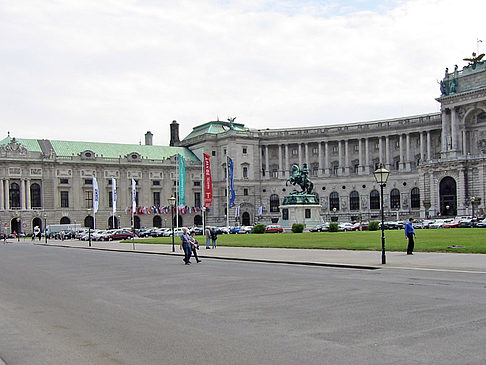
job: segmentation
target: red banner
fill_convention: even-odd
[[[204,206],[208,207],[212,205],[212,180],[211,176],[210,159],[210,155],[203,153],[204,157],[203,161],[204,165]]]

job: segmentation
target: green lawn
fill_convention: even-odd
[[[218,235],[218,246],[293,248],[334,249],[359,250],[381,250],[381,231],[362,231],[360,232],[340,232],[304,233],[296,234],[292,233],[274,234]],[[415,251],[432,252],[486,253],[486,229],[476,228],[452,228],[445,229],[416,230]],[[391,251],[406,251],[407,243],[403,230],[386,230],[385,234],[386,238],[386,250]],[[138,239],[134,242],[161,244],[171,244],[172,238],[163,238]],[[201,236],[196,236],[201,245],[205,246],[205,238]],[[179,244],[180,240],[177,236],[174,241]],[[449,246],[464,246],[456,248],[449,248]]]

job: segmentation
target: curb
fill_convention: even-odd
[[[211,256],[207,256],[197,255],[201,258],[236,261],[248,262],[271,263],[294,265],[296,265],[342,268],[364,270],[378,270],[382,268],[378,266],[332,263],[322,263],[306,261],[275,260],[269,259],[257,259],[233,257]],[[52,247],[95,250],[102,251],[127,253],[144,254],[182,257],[183,254],[159,252],[144,251],[102,248],[92,247],[83,247],[63,245],[42,243],[37,245]]]

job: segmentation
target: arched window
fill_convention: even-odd
[[[244,178],[248,178],[248,167],[246,166],[244,166],[242,170],[243,179]]]
[[[153,221],[153,227],[156,227],[161,228],[162,226],[162,220],[160,216],[159,215],[155,215],[157,216],[154,216]]]
[[[32,183],[30,187],[31,197],[31,208],[40,208],[42,207],[41,200],[41,188],[39,184],[35,183]]]
[[[390,205],[391,209],[400,209],[400,191],[397,189],[392,189],[390,193]]]
[[[60,224],[70,224],[71,222],[70,218],[65,216],[60,219]]]
[[[420,192],[419,188],[416,187],[411,190],[411,207],[412,209],[416,209],[420,208]]]
[[[13,182],[10,186],[9,195],[10,209],[15,208],[20,208],[20,188],[19,184]]]
[[[356,191],[352,191],[350,194],[350,210],[359,210],[360,208],[359,193]]]
[[[330,204],[329,205],[331,212],[335,207],[337,211],[338,209],[339,211],[339,194],[336,192],[332,192],[330,195],[329,200]]]
[[[279,200],[279,196],[276,194],[272,194],[270,197],[270,212],[279,212],[279,204],[280,206]]]
[[[90,228],[93,229],[94,227],[94,221],[92,216],[86,216],[84,220],[84,225],[86,228]]]
[[[370,209],[380,209],[380,195],[378,191],[376,190],[372,190],[370,193]]]

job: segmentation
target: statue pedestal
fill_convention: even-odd
[[[320,214],[321,206],[318,204],[293,204],[289,205],[284,205],[280,206],[281,216],[281,225],[284,227],[291,227],[295,223],[300,223],[306,225],[306,227],[312,227],[318,224],[322,224],[322,220]]]

